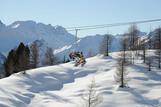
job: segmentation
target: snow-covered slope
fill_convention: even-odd
[[[117,58],[117,53],[111,53],[111,57],[104,57],[100,55],[87,59],[87,64],[83,67],[73,67],[73,62],[68,63],[55,66],[43,67],[44,68],[35,69],[27,71],[27,74],[18,73],[6,78],[0,80],[0,107],[60,107],[81,107],[85,104],[81,96],[87,88],[87,85],[90,84],[92,78],[95,77],[95,81],[98,89],[102,94],[103,102],[97,106],[99,107],[161,107],[161,96],[160,98],[161,90],[160,92],[161,86],[161,73],[158,69],[154,69],[150,72],[147,71],[146,66],[142,64],[142,60],[137,60],[135,65],[129,66],[128,69],[129,73],[129,77],[131,77],[131,81],[129,83],[129,88],[121,89],[117,88],[117,86],[114,80],[113,76],[116,69],[116,62],[115,58]]]

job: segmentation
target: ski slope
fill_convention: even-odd
[[[6,78],[0,80],[0,107],[85,107],[85,103],[81,97],[84,92],[87,88],[91,81],[94,77],[97,87],[97,89],[101,94],[103,98],[103,102],[96,107],[161,107],[161,73],[158,69],[153,68],[151,72],[147,71],[146,65],[142,64],[142,60],[138,59],[135,64],[128,67],[129,75],[131,79],[129,82],[129,88],[122,89],[118,88],[118,86],[115,82],[113,77],[116,69],[117,63],[116,65],[117,52],[111,53],[111,57],[104,57],[100,55],[87,59],[87,64],[83,67],[73,67],[73,62],[62,64],[55,66],[44,67],[36,69],[26,71],[27,74],[18,73]]]

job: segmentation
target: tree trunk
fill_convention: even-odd
[[[124,73],[123,75],[124,69],[124,65],[122,61],[122,66],[121,71],[122,69],[121,74],[121,86],[119,86],[123,88],[124,86]]]
[[[143,49],[143,58],[145,64],[145,49]]]

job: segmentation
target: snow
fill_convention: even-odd
[[[62,52],[71,48],[71,45],[67,46],[65,46],[59,49],[55,49],[54,52],[54,54],[58,54],[58,53]]]
[[[19,23],[17,24],[12,26],[13,29],[17,28],[21,25]]]
[[[87,88],[87,86],[94,77],[97,86],[97,89],[101,94],[103,98],[103,102],[96,107],[161,107],[161,96],[160,98],[161,93],[160,88],[161,90],[161,73],[159,69],[153,68],[151,72],[147,71],[147,66],[142,63],[143,60],[137,59],[135,65],[128,66],[129,76],[131,79],[128,84],[129,84],[129,88],[120,89],[114,80],[113,76],[115,72],[116,68],[116,60],[118,52],[114,53],[110,53],[111,57],[103,57],[102,55],[98,55],[94,57],[87,59],[87,64],[83,67],[73,67],[74,63],[75,62],[71,62],[54,66],[42,67],[43,68],[34,69],[26,71],[27,74],[25,75],[21,73],[14,74],[9,77],[0,80],[0,107],[52,107],[50,106],[57,107],[81,107],[85,104],[81,97],[84,92]]]

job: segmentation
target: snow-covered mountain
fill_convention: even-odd
[[[17,21],[7,26],[1,22],[0,23],[0,41],[1,39],[0,46],[0,52],[6,53],[7,54],[10,49],[14,48],[19,45],[20,42],[24,42],[25,44],[29,44],[35,41],[39,41],[40,44],[42,44],[40,48],[41,50],[42,56],[44,51],[45,52],[46,47],[50,47],[54,49],[55,56],[61,61],[64,59],[64,55],[67,59],[68,58],[68,54],[73,51],[82,51],[85,55],[86,57],[93,56],[98,54],[100,49],[99,50],[103,37],[103,35],[95,35],[87,36],[82,38],[78,38],[78,41],[75,41],[75,39],[74,35],[70,34],[66,29],[60,26],[53,26],[49,24],[47,25],[42,23],[38,23],[33,21]],[[112,38],[112,44],[110,50],[112,52],[121,50],[120,49],[120,45],[119,45],[122,37],[121,33],[120,35],[114,35]],[[145,35],[145,33],[144,32],[140,32],[140,35]]]
[[[33,21],[17,21],[13,23],[12,24],[7,26],[5,25],[1,22],[0,25],[0,41],[1,39],[0,46],[0,52],[6,52],[6,53],[11,49],[18,45],[21,42],[25,42],[23,43],[28,44],[36,40],[44,40],[48,46],[54,48],[54,49],[64,47],[62,46],[68,45],[73,43],[75,39],[74,36],[66,31],[65,28],[64,28],[60,26],[56,26],[46,25],[42,23],[37,23]]]
[[[95,35],[89,36],[82,38],[78,38],[78,41],[75,41],[75,39],[74,35],[71,34],[66,31],[66,29],[60,26],[44,25],[46,24],[41,23],[37,23],[33,21],[17,21],[7,26],[1,22],[0,23],[0,38],[1,42],[0,43],[0,52],[2,52],[7,54],[10,50],[10,49],[14,48],[19,45],[20,42],[24,42],[25,44],[29,44],[35,41],[39,41],[39,44],[41,44],[41,46],[40,48],[42,55],[44,51],[45,52],[46,47],[50,47],[54,49],[55,50],[54,52],[58,58],[58,59],[63,60],[64,56],[67,56],[68,58],[68,54],[73,51],[82,51],[85,55],[86,57],[91,56],[93,56],[99,53],[100,44],[101,44],[103,37],[102,35]],[[116,50],[116,48],[112,48],[110,49]]]

